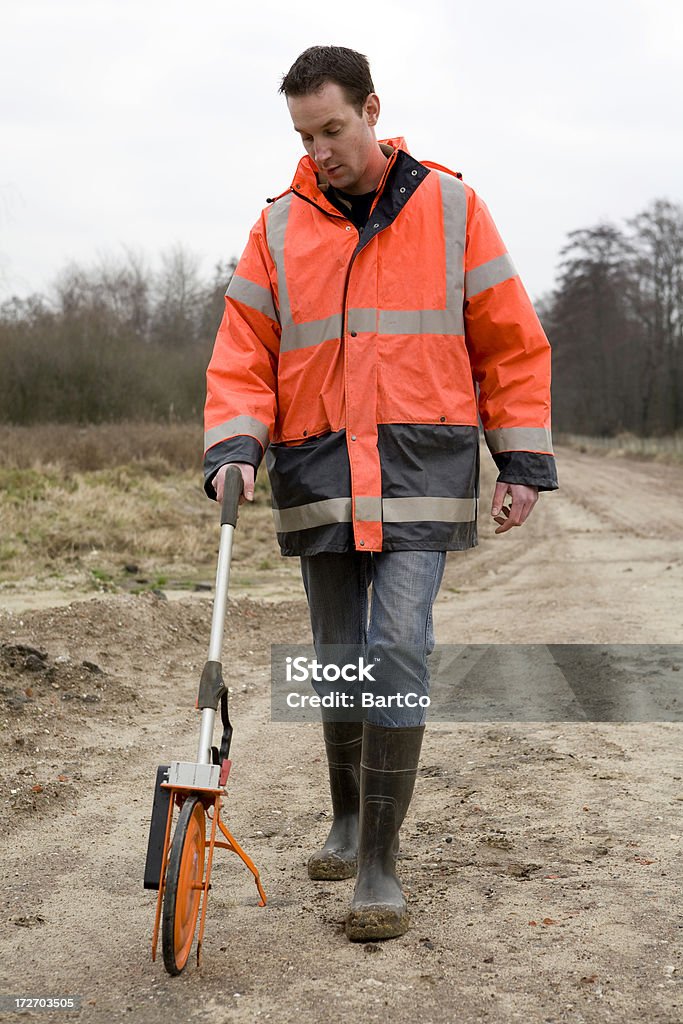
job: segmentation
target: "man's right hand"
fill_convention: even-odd
[[[212,480],[212,484],[216,492],[216,499],[218,503],[222,503],[223,497],[225,476],[229,465],[236,465],[240,470],[242,475],[243,485],[243,489],[239,499],[240,505],[247,501],[253,501],[254,493],[254,482],[255,474],[253,465],[243,463],[231,463],[222,465]]]

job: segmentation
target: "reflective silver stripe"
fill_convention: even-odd
[[[381,310],[379,316],[379,325],[378,334],[383,335],[408,334],[412,335],[431,334],[438,335],[443,334],[462,335],[464,330],[462,311],[455,309],[436,310],[398,311]]]
[[[265,424],[256,418],[245,415],[241,415],[207,430],[204,436],[205,440],[205,450],[222,441],[237,435],[247,435],[255,437],[262,445],[265,450],[269,443],[268,429]]]
[[[508,451],[524,451],[553,453],[551,431],[545,428],[519,427],[511,427],[485,431],[485,437],[489,450],[493,453]]]
[[[263,287],[238,275],[234,274],[227,288],[226,296],[238,301],[267,316],[275,322],[279,319],[275,306],[270,288]]]
[[[355,506],[356,520],[364,522],[376,522],[381,521],[382,515],[382,499],[378,496],[368,496],[366,497],[356,497],[355,502]]]
[[[283,326],[280,347],[280,352],[289,351],[318,345],[327,340],[341,338],[341,327],[342,319],[341,314],[336,314],[330,317],[300,324],[291,324],[287,326]]]
[[[278,285],[278,298],[280,313],[280,321],[284,329],[292,324],[291,306],[288,293],[284,261],[284,249],[286,232],[293,196],[291,192],[271,206],[268,216],[266,233],[268,246],[277,271]]]
[[[465,298],[470,298],[504,281],[517,276],[517,272],[509,254],[505,253],[465,273]]]
[[[471,522],[477,519],[477,498],[414,497],[405,498],[388,498],[383,500],[383,521],[388,522]]]
[[[292,532],[336,523],[351,522],[351,499],[342,497],[323,500],[305,505],[287,509],[273,509],[273,514],[276,532]]]
[[[374,497],[356,497],[356,519],[363,522],[377,522],[382,519],[386,522],[474,522],[477,516],[477,498],[410,497],[381,499]],[[351,522],[351,498],[333,498],[287,509],[273,509],[276,532],[292,532],[331,524]]]
[[[349,331],[374,333],[377,329],[378,315],[377,309],[373,308],[364,308],[360,309],[349,309],[347,317],[347,326]]]
[[[453,333],[464,334],[463,304],[464,300],[464,266],[467,223],[467,199],[464,185],[461,180],[443,172],[438,172],[440,181],[442,197],[446,251],[446,289],[447,295],[446,308],[457,315],[459,329]]]
[[[379,310],[367,308],[349,311],[348,329],[361,333],[377,333],[381,335],[463,334],[462,311],[454,309],[405,311]],[[341,338],[341,314],[319,320],[283,327],[280,348],[280,352],[315,346],[325,341]]]

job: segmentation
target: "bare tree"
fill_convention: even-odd
[[[203,292],[199,276],[199,258],[179,244],[162,253],[160,270],[155,280],[154,311],[152,326],[152,339],[165,347],[178,348],[199,341]]]

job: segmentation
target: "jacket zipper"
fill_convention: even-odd
[[[344,287],[342,313],[342,329],[341,336],[343,341],[346,332],[347,320],[347,303],[351,271],[356,258],[364,246],[356,246],[347,269]],[[330,218],[347,220],[358,231],[358,238],[360,243],[361,231],[347,218],[340,214],[334,215],[325,210],[312,200],[293,189],[293,194],[311,205]],[[373,213],[383,193],[387,178],[392,165],[395,161],[395,157],[389,160],[380,183],[382,187],[380,192],[379,188],[372,205],[369,216]]]

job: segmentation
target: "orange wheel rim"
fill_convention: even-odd
[[[201,889],[194,887],[203,882],[205,845],[205,815],[203,805],[197,802],[189,821],[182,853],[177,888],[174,927],[174,945],[177,965],[181,970],[188,959],[193,940],[200,905]]]

